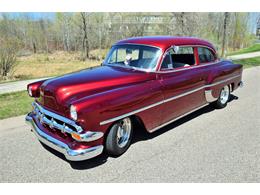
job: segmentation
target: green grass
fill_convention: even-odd
[[[233,62],[238,64],[242,64],[244,68],[249,68],[253,67],[260,66],[260,57],[254,57],[256,58],[252,58],[237,60],[233,60]]]
[[[255,44],[247,48],[241,49],[241,50],[228,53],[228,56],[232,55],[236,55],[241,54],[255,52],[260,51],[260,44]]]
[[[17,116],[25,114],[31,111],[32,108],[31,105],[33,98],[29,97],[27,91],[21,91],[23,92],[18,92],[3,94],[0,95],[0,119],[2,119]]]

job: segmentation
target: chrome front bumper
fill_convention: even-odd
[[[96,146],[86,149],[75,150],[71,149],[68,145],[52,137],[41,130],[36,124],[31,116],[27,115],[25,119],[26,121],[31,127],[33,131],[39,140],[43,143],[57,151],[61,152],[66,158],[67,159],[71,161],[80,161],[92,158],[102,153],[103,149],[103,145],[100,145]]]

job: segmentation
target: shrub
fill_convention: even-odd
[[[3,78],[7,78],[17,63],[17,53],[19,45],[17,41],[16,40],[8,39],[0,39],[0,76]]]

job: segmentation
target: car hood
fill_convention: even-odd
[[[121,67],[103,66],[92,68],[69,74],[59,77],[47,80],[41,85],[40,90],[40,97],[38,100],[42,105],[54,111],[61,112],[67,112],[69,107],[72,102],[81,98],[91,95],[99,93],[116,88],[140,82],[143,82],[151,79],[152,74],[132,69],[129,69]]]

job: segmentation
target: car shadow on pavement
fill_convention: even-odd
[[[143,141],[155,138],[156,137],[183,124],[196,118],[201,115],[208,113],[217,109],[210,105],[208,105],[190,114],[171,123],[152,133],[148,133],[145,129],[145,128],[140,125],[135,128],[138,128],[140,130],[136,131],[135,130],[135,134],[133,138],[132,143],[133,144],[140,141]],[[231,102],[238,99],[238,97],[232,94],[230,96],[229,102]]]
[[[135,129],[139,129],[138,130],[134,132],[133,141],[132,139],[132,144],[134,144],[138,142],[147,140],[152,139],[187,122],[197,118],[197,117],[215,110],[215,108],[209,105],[208,105],[188,115],[173,122],[166,126],[152,133],[148,133],[144,128],[142,125],[135,124]],[[72,168],[78,170],[82,170],[94,168],[106,163],[108,158],[115,158],[117,157],[112,157],[104,153],[94,158],[88,160],[71,162],[67,160],[64,155],[60,153],[46,145],[42,143],[43,147],[53,154],[60,158],[69,163]],[[231,102],[238,99],[238,97],[234,95],[231,94],[229,102]]]
[[[43,147],[54,155],[65,161],[69,163],[72,168],[78,170],[90,169],[98,166],[104,164],[107,160],[109,156],[107,154],[103,153],[100,155],[94,158],[88,160],[80,161],[68,161],[63,154],[55,150],[48,146],[43,143],[41,143]]]

